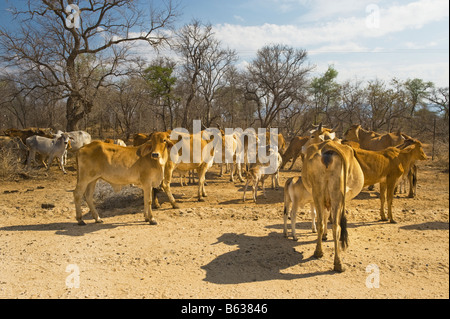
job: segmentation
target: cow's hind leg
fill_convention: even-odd
[[[88,184],[86,183],[82,183],[78,182],[75,189],[73,193],[76,212],[76,220],[78,221],[78,225],[82,226],[87,224],[83,221],[83,219],[81,206],[82,200],[84,195]]]
[[[316,196],[318,197],[314,199],[317,216],[317,232],[318,236],[316,248],[314,253],[314,257],[319,258],[323,257],[322,241],[322,237],[324,232],[324,222],[327,223],[326,219],[324,220],[324,211],[323,202],[322,198],[318,198],[321,196]]]
[[[86,188],[85,194],[85,198],[93,218],[94,219],[96,223],[103,223],[103,221],[99,216],[98,212],[95,207],[93,197],[97,180],[96,180],[89,183]]]
[[[293,239],[294,241],[298,241],[298,239],[296,235],[296,219],[297,211],[299,206],[297,201],[295,200],[294,199],[291,213],[291,228]]]
[[[312,220],[312,232],[315,233],[317,232],[316,221],[316,212],[313,203],[310,203],[310,216]]]
[[[201,197],[207,197],[206,191],[205,188],[205,181],[206,169],[207,171],[206,165],[201,165],[203,166],[199,169],[197,171],[199,179],[198,199],[199,201],[203,201],[205,200]]]

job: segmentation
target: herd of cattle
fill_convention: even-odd
[[[241,150],[246,153],[248,137],[242,138],[237,131],[230,135],[222,135],[223,160],[231,158],[230,180],[234,181],[234,174],[238,173],[239,181],[244,182],[243,176],[247,179],[244,189],[243,201],[247,187],[251,182],[253,189],[253,199],[256,203],[258,185],[260,181],[264,195],[264,180],[272,176],[272,186],[278,186],[278,172],[292,159],[290,170],[300,155],[303,162],[301,175],[287,180],[284,187],[284,235],[288,238],[287,221],[290,216],[292,237],[297,240],[295,227],[297,210],[305,205],[310,204],[313,232],[317,232],[318,238],[314,256],[318,258],[323,256],[322,241],[327,235],[327,221],[331,220],[335,250],[334,270],[341,272],[343,268],[339,252],[347,247],[346,203],[359,194],[363,187],[380,183],[381,220],[395,223],[392,206],[395,189],[403,178],[409,182],[409,197],[414,197],[417,180],[416,160],[427,160],[420,141],[399,132],[382,134],[364,130],[360,125],[353,125],[344,134],[342,139],[337,138],[334,131],[319,124],[308,136],[294,137],[287,148],[282,134],[278,134],[277,170],[266,175],[264,168],[268,164],[242,162],[236,154]],[[173,171],[177,171],[182,175],[195,170],[198,175],[198,200],[203,201],[206,195],[205,184],[205,174],[214,163],[214,156],[206,157],[207,160],[193,161],[193,136],[171,140],[170,131],[134,135],[132,147],[119,140],[92,141],[89,133],[82,131],[52,133],[50,129],[29,128],[24,130],[10,129],[4,132],[6,136],[0,136],[0,149],[14,145],[24,154],[21,159],[29,170],[32,161],[41,161],[48,170],[54,158],[58,159],[61,170],[65,173],[64,166],[68,152],[76,153],[77,167],[77,183],[74,193],[76,216],[79,225],[84,225],[81,205],[84,198],[96,223],[102,223],[94,204],[93,196],[97,180],[102,179],[112,185],[115,191],[126,185],[132,184],[141,187],[144,192],[144,219],[152,225],[157,223],[151,208],[160,206],[153,190],[161,186],[174,208],[178,207],[170,187]],[[175,162],[169,153],[176,143],[187,143],[186,147],[191,150],[189,162]],[[206,147],[210,140],[201,139],[201,150],[215,152]],[[387,201],[387,218],[384,210]],[[268,147],[267,152],[275,151]]]

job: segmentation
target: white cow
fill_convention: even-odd
[[[88,133],[84,131],[73,131],[69,132],[66,132],[70,138],[71,142],[70,146],[70,151],[73,153],[77,152],[81,147],[87,144],[91,143],[91,135]],[[64,154],[63,159],[64,164],[66,164],[67,160],[67,149]],[[59,129],[55,135],[55,137],[59,137],[60,136],[65,132],[60,131]]]
[[[83,146],[87,144],[91,143],[91,135],[88,133],[84,131],[73,131],[69,132],[65,132],[67,133],[71,140],[71,152],[76,152]],[[55,136],[57,137],[64,133],[62,131],[58,130]]]
[[[41,154],[44,158],[49,157],[48,166],[43,162],[42,162],[48,171],[52,162],[55,157],[57,158],[60,164],[61,169],[65,173],[63,158],[69,143],[69,134],[63,133],[58,137],[53,138],[53,139],[35,135],[27,138],[26,141],[26,145],[29,149],[29,152],[27,162],[27,169],[29,169],[31,164],[31,160],[35,160],[35,154],[37,153]]]

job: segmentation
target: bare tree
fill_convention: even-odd
[[[187,24],[177,32],[177,40],[175,46],[176,52],[180,54],[183,62],[182,78],[186,80],[186,96],[184,105],[183,116],[181,126],[187,128],[190,126],[188,122],[188,115],[190,111],[191,105],[199,89],[199,80],[205,60],[205,55],[211,44],[213,36],[212,27],[210,24],[204,25],[198,20],[194,20],[189,24]]]
[[[264,47],[257,52],[257,57],[252,61],[248,67],[248,77],[246,85],[246,98],[257,103],[257,112],[260,122],[261,127],[269,127],[278,114],[283,110],[287,109],[294,103],[301,101],[304,97],[307,80],[306,76],[313,67],[304,65],[307,55],[306,50],[297,50],[291,47],[284,45],[273,45]]]
[[[448,122],[449,118],[449,88],[447,87],[440,87],[438,88],[434,88],[431,93],[427,97],[427,98],[432,104],[435,107],[442,113],[444,120]]]
[[[199,90],[205,101],[206,107],[205,123],[206,127],[210,127],[211,123],[215,118],[212,117],[213,102],[216,98],[221,89],[227,85],[226,78],[226,73],[237,59],[237,55],[235,51],[221,48],[221,42],[211,37],[209,45],[205,52],[200,73],[200,83]]]
[[[21,91],[28,92],[41,89],[57,94],[66,101],[67,130],[76,129],[80,120],[91,112],[96,94],[109,77],[127,74],[123,65],[127,60],[130,47],[137,41],[143,41],[156,48],[167,41],[167,33],[163,32],[171,25],[176,15],[176,10],[171,1],[165,1],[157,8],[151,8],[149,12],[145,12],[140,4],[131,0],[102,0],[78,1],[50,0],[33,1],[28,0],[27,10],[21,11],[12,7],[13,16],[21,23],[17,30],[9,31],[5,28],[0,29],[0,57],[8,66],[20,71],[24,78],[35,78],[34,84],[20,83]]]

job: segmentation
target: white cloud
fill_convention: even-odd
[[[340,18],[327,22],[318,23],[308,26],[265,24],[257,26],[245,26],[230,24],[219,24],[214,26],[215,35],[227,45],[239,51],[255,51],[267,44],[276,43],[282,43],[297,47],[307,47],[321,45],[340,45],[358,40],[378,38],[406,30],[422,28],[426,24],[448,18],[449,1],[445,0],[420,0],[404,5],[396,5],[386,8],[380,7],[379,16],[379,25],[367,25],[367,16],[357,17]],[[327,3],[324,0],[320,3]],[[344,1],[345,4],[351,1]],[[331,7],[339,7],[335,5]]]
[[[309,8],[308,12],[300,17],[300,21],[305,22],[321,21],[328,20],[334,18],[347,18],[351,16],[355,16],[356,12],[360,16],[365,14],[366,7],[370,4],[376,4],[380,2],[380,0],[341,0],[337,2],[333,0],[323,0],[307,1],[297,0],[301,3],[303,2],[305,6]]]
[[[338,72],[338,81],[344,81],[350,79],[358,78],[358,80],[366,81],[378,78],[389,83],[394,77],[403,80],[410,78],[420,78],[426,81],[432,81],[439,87],[445,87],[449,85],[449,62],[412,63],[406,60],[404,63],[397,62],[394,67],[390,62],[386,61],[385,62],[377,60],[359,61],[355,62],[349,61],[333,60],[335,61],[324,63],[317,71],[324,73],[328,64],[333,64]]]
[[[245,19],[242,17],[238,15],[234,15],[233,18],[238,21],[243,22],[245,22]]]

